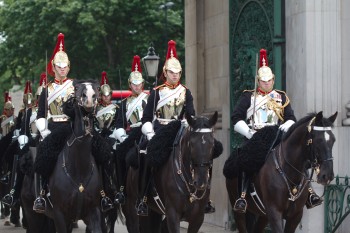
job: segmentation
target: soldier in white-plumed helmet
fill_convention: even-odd
[[[254,133],[266,126],[271,126],[278,125],[280,130],[287,132],[290,127],[296,122],[296,118],[288,97],[285,92],[274,89],[275,76],[268,65],[267,53],[265,49],[261,49],[260,52],[259,67],[256,78],[257,86],[256,90],[244,90],[231,116],[233,127],[234,125],[234,130],[243,136],[247,139],[251,139]],[[246,211],[247,203],[245,197],[250,181],[250,176],[243,171],[242,177],[241,197],[237,199],[233,209],[237,212],[245,213]],[[310,194],[308,206],[311,207],[321,204],[322,200],[310,189]],[[242,146],[247,143],[246,139]]]
[[[136,54],[133,59],[131,72],[128,79],[129,85],[129,89],[131,90],[132,94],[128,97],[122,100],[120,106],[118,114],[116,116],[116,126],[112,136],[120,142],[118,143],[123,143],[130,133],[132,129],[136,130],[141,127],[141,118],[142,118],[144,109],[147,103],[148,94],[144,92],[144,83],[145,81],[142,76],[142,70],[140,64],[140,57]],[[125,197],[124,193],[127,170],[125,162],[125,159],[122,159],[117,156],[116,161],[117,165],[118,179],[118,192],[115,197],[114,202],[120,204],[125,204]]]

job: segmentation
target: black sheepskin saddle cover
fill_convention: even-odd
[[[156,132],[155,136],[150,140],[147,146],[147,153],[146,157],[150,162],[151,166],[155,167],[159,167],[163,165],[168,159],[170,155],[173,148],[174,141],[178,133],[181,126],[181,121],[175,120],[164,126],[159,128]]]
[[[120,144],[116,147],[115,154],[116,159],[120,160],[125,161],[127,153],[134,147],[138,144],[141,138],[142,134],[141,129],[141,125],[140,127],[136,127],[131,129],[132,130],[128,133],[128,137],[124,140],[124,142]]]
[[[40,143],[37,148],[37,154],[36,159],[34,165],[34,171],[36,172],[45,178],[49,178],[57,162],[58,156],[63,149],[66,143],[72,132],[71,128],[69,124],[62,124],[62,126],[57,128]],[[103,165],[108,163],[108,161],[112,159],[112,149],[110,145],[106,139],[101,136],[96,132],[94,132],[92,142],[92,155],[93,155],[97,165]]]
[[[226,161],[223,169],[223,173],[226,178],[231,179],[235,177],[238,177],[239,173],[243,171],[249,174],[253,174],[259,171],[265,162],[267,155],[271,147],[273,148],[280,143],[282,136],[279,132],[278,136],[277,134],[279,131],[277,126],[267,126],[255,133],[252,138],[245,143],[242,147],[234,150]]]

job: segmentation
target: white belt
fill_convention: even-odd
[[[63,114],[61,115],[50,115],[50,116],[49,120],[50,118],[52,122],[66,122],[70,119],[69,118],[67,115]]]
[[[261,129],[265,127],[266,126],[273,126],[277,124],[273,123],[262,123],[260,124],[254,124],[254,129]],[[251,128],[252,128],[252,125],[251,124],[247,125]]]
[[[176,119],[169,119],[157,118],[157,121],[162,125],[166,125],[175,120]]]

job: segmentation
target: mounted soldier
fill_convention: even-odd
[[[110,136],[115,128],[115,120],[117,113],[118,105],[111,103],[112,94],[112,90],[108,81],[107,74],[104,70],[101,76],[100,89],[100,93],[99,102],[96,109],[96,121],[94,122],[95,130],[107,141],[111,148],[110,149],[112,152],[112,147],[115,143],[115,140],[110,137]],[[103,179],[104,190],[106,191],[105,182],[110,182],[110,188],[115,185],[111,183],[114,180],[111,176],[113,163],[110,161],[103,166],[99,168],[100,174],[101,177],[105,177]],[[101,193],[102,197],[101,204],[102,211],[105,212],[113,208],[113,203],[110,198],[109,198],[102,189]]]
[[[286,132],[296,122],[296,118],[288,97],[286,93],[282,91],[274,89],[275,76],[268,65],[267,53],[265,49],[260,50],[259,68],[257,71],[255,83],[259,86],[252,90],[244,90],[233,112],[231,117],[234,130],[242,135],[246,138],[242,146],[243,148],[247,143],[250,138],[251,139],[254,133],[267,126],[278,125],[281,131]],[[246,213],[247,203],[245,199],[247,190],[250,184],[251,175],[243,171],[242,174],[241,196],[236,200],[233,210],[242,213]],[[307,205],[309,208],[321,204],[322,200],[315,194],[310,185],[309,192],[309,196]],[[268,151],[259,152],[267,154]]]
[[[10,155],[13,157],[18,157],[13,160],[17,163],[13,168],[12,174],[16,177],[13,184],[12,188],[9,194],[5,195],[2,199],[3,203],[12,207],[19,203],[19,199],[21,191],[24,175],[19,166],[18,162],[23,154],[29,151],[29,149],[29,145],[35,147],[36,142],[35,141],[38,132],[35,123],[37,112],[37,103],[35,103],[32,92],[31,82],[27,80],[23,96],[23,100],[24,108],[22,108],[18,117],[21,117],[21,124],[18,138],[17,139],[18,143],[16,143],[17,146],[15,151]],[[45,85],[45,81],[46,75],[44,77],[42,74],[36,97],[39,97],[38,91],[40,91],[41,85]]]
[[[114,132],[111,136],[113,137],[121,144],[128,138],[132,131],[136,132],[137,131],[141,132],[141,118],[142,118],[144,109],[147,103],[148,98],[148,94],[144,92],[144,83],[145,81],[142,76],[142,71],[140,63],[140,58],[137,54],[133,59],[131,72],[128,79],[129,87],[132,93],[130,96],[122,100],[120,106],[118,114],[116,116],[116,123]],[[117,150],[120,152],[116,156],[117,173],[118,185],[118,191],[115,197],[114,202],[118,204],[125,204],[125,196],[124,192],[125,188],[127,169],[125,161],[125,155],[130,147],[131,146],[127,146],[125,151]],[[119,149],[124,146],[124,144],[118,146],[118,150]],[[130,145],[134,147],[134,142]],[[137,140],[140,138],[136,138],[133,140]]]
[[[0,125],[1,123],[0,132],[0,144],[1,148],[0,155],[0,161],[4,160],[4,155],[6,150],[9,146],[13,140],[13,138],[18,136],[18,129],[15,133],[15,129],[18,128],[17,123],[18,125],[17,118],[14,114],[15,107],[14,106],[9,95],[9,92],[6,91],[4,94],[4,103],[3,112],[1,116],[0,117]],[[1,164],[1,175],[0,182],[4,184],[8,184],[10,179],[10,174],[8,171],[9,169],[5,167],[6,160],[5,162]]]

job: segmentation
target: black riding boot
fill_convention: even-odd
[[[250,179],[246,174],[245,172],[242,172],[242,179],[241,194],[240,198],[237,199],[234,206],[233,210],[239,213],[246,213],[247,203],[245,199],[247,188],[250,181]]]
[[[145,157],[146,155],[140,153],[139,158],[140,162],[139,167],[139,176],[138,189],[139,203],[137,207],[137,214],[140,216],[148,216],[147,193],[148,195],[148,186],[151,173],[151,166],[147,163],[149,163],[147,159]]]
[[[119,190],[116,194],[114,199],[114,203],[124,205],[126,200],[125,194],[124,193],[125,185],[125,181],[127,172],[126,171],[126,167],[125,160],[123,160],[118,158],[116,159],[117,171],[117,178],[118,182]]]
[[[103,188],[100,192],[101,196],[100,207],[101,205],[101,210],[102,212],[106,212],[114,208],[113,203],[110,198],[106,195],[104,191],[104,187],[106,187],[104,183],[104,181],[108,180],[110,179],[106,177],[104,177],[108,175],[104,173],[105,169],[109,170],[108,169],[108,165],[107,163],[103,166],[99,166],[99,172],[101,181]]]
[[[23,183],[24,175],[21,171],[17,171],[17,178],[14,185],[13,189],[11,189],[10,193],[4,196],[1,201],[6,205],[10,206],[11,207],[15,206],[18,202],[19,204],[19,199],[21,191],[22,183]]]
[[[316,194],[311,187],[311,185],[308,190],[309,192],[306,204],[307,209],[310,209],[314,207],[322,204],[323,203],[323,199]]]
[[[206,213],[204,214],[214,213],[216,211],[212,201],[210,199],[207,203],[207,204],[204,211]],[[209,172],[209,176],[210,178],[208,188],[210,188],[211,184],[210,185],[212,174],[212,168],[210,168]]]
[[[47,182],[45,181],[41,181],[42,185],[40,186],[42,187],[39,195],[35,200],[34,202],[33,209],[35,211],[38,213],[44,213],[46,209],[46,201],[44,197],[46,192],[45,189]]]

